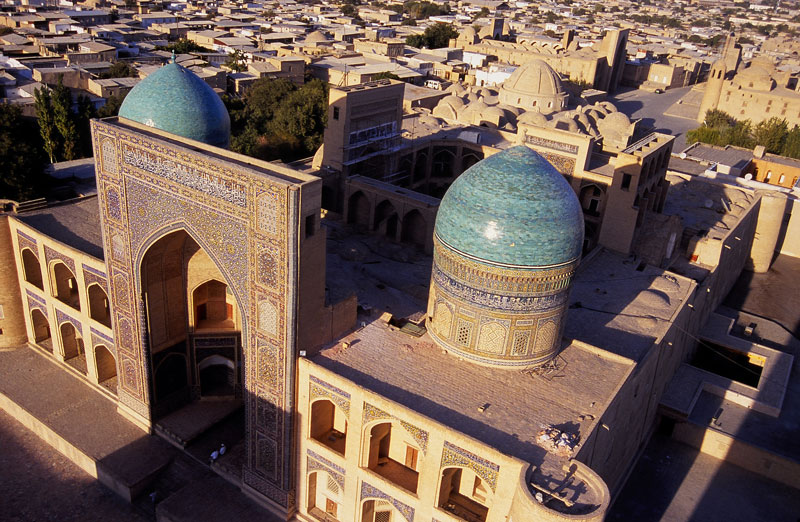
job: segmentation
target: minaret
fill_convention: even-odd
[[[727,71],[727,67],[724,59],[718,59],[712,65],[706,85],[698,116],[697,121],[701,123],[705,120],[707,110],[717,109],[719,102]]]

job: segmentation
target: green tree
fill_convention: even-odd
[[[157,46],[156,50],[165,50],[174,52],[177,54],[186,54],[194,52],[212,52],[208,49],[199,45],[193,41],[186,39],[180,39],[166,46]]]
[[[91,135],[90,120],[97,117],[97,112],[90,98],[86,95],[80,94],[77,98],[77,110],[75,115],[76,127],[77,125],[80,141],[80,153],[81,157],[90,157],[93,153],[91,139]]]
[[[399,76],[393,73],[386,71],[384,72],[379,73],[372,77],[372,81],[374,81],[384,79],[400,80]]]
[[[704,123],[706,126],[714,128],[728,127],[735,123],[735,119],[724,111],[712,109],[706,112]]]
[[[106,99],[106,103],[99,109],[97,113],[97,117],[102,118],[117,116],[120,108],[124,99],[127,94],[128,93],[120,95],[113,95]]]
[[[488,8],[484,7],[482,7],[479,11],[472,16],[472,20],[477,20],[477,19],[489,16],[490,12]]]
[[[560,16],[559,16],[555,13],[551,11],[548,11],[545,16],[545,22],[548,23],[554,23],[560,19]]]
[[[227,97],[223,98],[231,116],[232,137],[231,148],[236,152],[268,160],[292,161],[313,154],[322,142],[327,117],[328,103],[327,85],[314,78],[299,88],[287,80],[260,79],[250,88],[242,99]]]
[[[80,138],[75,116],[72,110],[72,106],[73,102],[70,90],[64,86],[60,76],[58,83],[52,92],[52,105],[55,125],[61,139],[63,158],[68,161],[76,159],[79,155],[78,153]]]
[[[236,49],[228,55],[225,65],[235,72],[244,72],[247,68],[247,59],[245,54],[241,49]]]
[[[720,131],[704,125],[700,127],[687,132],[687,143],[692,144],[698,142],[710,144],[719,144],[720,140]]]
[[[37,118],[44,151],[48,155],[50,163],[54,163],[57,157],[60,145],[59,133],[56,127],[53,108],[51,92],[48,87],[44,86],[34,91],[34,101]]]
[[[118,61],[111,65],[111,67],[106,71],[99,74],[98,77],[102,79],[115,78],[124,78],[128,77],[133,78],[138,77],[138,72],[135,67],[131,66],[130,63]]]
[[[781,151],[781,155],[797,159],[800,159],[800,127],[796,125],[787,134],[783,144],[783,147]]]
[[[416,47],[425,47],[431,49],[435,49],[449,46],[450,40],[458,37],[458,33],[451,25],[443,23],[437,23],[427,28],[422,35],[412,35],[406,38],[406,42],[409,46]]]
[[[41,143],[37,135],[36,124],[23,117],[19,107],[5,103],[0,103],[0,173],[0,198],[22,201],[41,195],[44,188],[43,161],[41,151]]]
[[[730,145],[746,148],[753,148],[754,144],[752,136],[751,120],[735,121],[734,119],[734,123],[730,126],[722,130],[720,139],[720,143],[716,143],[721,146]]]
[[[786,120],[777,117],[773,117],[769,119],[760,122],[753,128],[753,139],[757,145],[763,145],[768,152],[778,154],[782,151],[789,130]]]

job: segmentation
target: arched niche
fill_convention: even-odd
[[[102,384],[115,379],[117,375],[115,357],[105,345],[98,345],[94,348],[96,371],[97,369],[98,383]]]
[[[71,322],[68,321],[61,324],[59,328],[60,332],[61,344],[65,362],[66,362],[86,375],[87,371],[84,343],[81,335]]]
[[[53,347],[49,322],[47,318],[41,310],[35,308],[31,310],[31,321],[34,338],[35,343],[45,348],[52,353],[53,351]]]
[[[393,420],[386,420],[366,426],[365,431],[362,465],[400,487],[413,493],[417,492],[421,454],[419,447],[407,431],[397,422]]]
[[[347,431],[347,419],[345,413],[329,399],[318,399],[311,404],[310,437],[340,454],[345,455]]]
[[[93,282],[87,289],[87,295],[89,307],[89,314],[91,319],[95,320],[109,328],[111,327],[110,308],[107,292],[98,284]]]
[[[328,473],[320,470],[309,473],[307,483],[307,502],[306,507],[309,513],[318,519],[327,522],[339,522],[341,514],[342,493],[340,484]]]
[[[80,301],[76,277],[70,268],[64,263],[60,261],[53,262],[51,271],[52,275],[52,292],[54,297],[76,310],[80,311]]]
[[[38,258],[34,252],[27,248],[23,248],[21,254],[23,266],[24,277],[26,281],[43,290],[43,280],[41,266]]]
[[[440,477],[437,507],[452,514],[461,519],[477,522],[485,522],[491,502],[492,491],[482,478],[470,469],[458,467],[450,467],[442,470]]]
[[[231,396],[235,394],[236,374],[235,363],[228,358],[217,355],[212,355],[202,360],[198,365],[201,395],[205,397],[210,396]]]

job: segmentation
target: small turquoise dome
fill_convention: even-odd
[[[435,224],[435,235],[444,244],[470,258],[497,264],[532,268],[559,265],[576,260],[581,254],[584,232],[583,214],[577,197],[565,178],[539,154],[525,146],[516,146],[486,158],[465,171],[450,187],[441,201]]]
[[[173,62],[159,69],[137,84],[124,99],[119,111],[119,116],[180,136],[215,146],[227,148],[230,140],[230,120],[228,112],[221,99],[208,84],[186,68]]]

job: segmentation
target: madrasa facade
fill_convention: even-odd
[[[655,134],[634,143],[600,146],[598,132],[578,132],[563,119],[519,121],[520,139],[487,144],[446,133],[399,145],[402,110],[380,99],[402,90],[394,81],[331,90],[329,121],[340,142],[328,136],[314,167],[264,162],[228,151],[230,127],[227,111],[214,91],[187,69],[171,62],[133,88],[116,117],[92,122],[97,194],[37,209],[2,214],[2,344],[38,351],[114,402],[120,414],[146,432],[157,433],[182,446],[192,442],[164,429],[166,420],[189,406],[225,402],[244,412],[239,441],[231,442],[225,477],[283,519],[372,522],[602,520],[657,423],[660,398],[679,365],[689,357],[698,332],[752,255],[760,198],[742,197],[722,225],[687,243],[675,218],[664,215],[671,137]],[[567,159],[580,176],[557,169],[536,149]],[[395,167],[411,157],[406,183],[392,184]],[[413,189],[448,182],[441,200]],[[583,119],[601,122],[612,112],[600,105]],[[395,139],[392,157],[375,147]],[[600,238],[586,243],[586,228],[601,230]],[[434,165],[437,153],[451,163]]]

